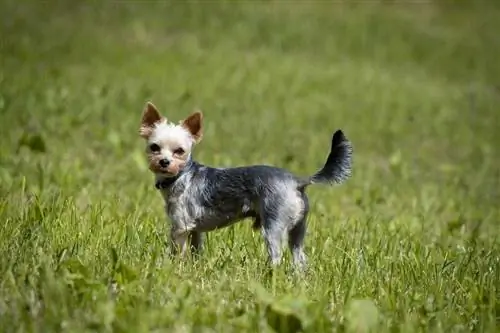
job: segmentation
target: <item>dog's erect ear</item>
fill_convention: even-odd
[[[151,134],[153,129],[153,125],[163,120],[163,118],[160,114],[155,106],[151,102],[147,102],[145,107],[143,111],[141,123],[139,132],[141,137],[148,138]]]
[[[202,125],[203,115],[201,111],[196,111],[193,113],[182,122],[182,126],[187,129],[192,136],[196,143],[198,143],[201,141],[203,133],[202,128],[203,130]]]

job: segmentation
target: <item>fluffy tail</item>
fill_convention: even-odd
[[[322,169],[309,178],[304,180],[300,187],[304,188],[308,185],[318,183],[323,183],[331,185],[336,184],[340,184],[342,183],[351,176],[352,160],[352,146],[349,140],[345,136],[341,130],[337,130],[332,137],[331,149],[326,162]]]

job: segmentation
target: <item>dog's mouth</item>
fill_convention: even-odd
[[[183,161],[178,161],[174,160],[169,163],[166,165],[161,165],[160,161],[152,160],[149,165],[149,169],[154,173],[159,176],[163,178],[167,178],[176,177],[182,170],[185,164]]]
[[[162,167],[158,165],[154,164],[152,165],[150,165],[150,169],[154,174],[159,175],[163,177],[173,177],[177,175],[177,173],[172,171],[176,171],[171,169],[167,167]]]
[[[164,168],[155,166],[149,169],[155,174],[162,177],[163,178],[168,177],[172,177],[176,176],[176,173],[171,171],[174,171],[167,168]]]
[[[156,173],[160,175],[168,178],[175,177],[177,174],[172,173],[166,170],[160,170]]]

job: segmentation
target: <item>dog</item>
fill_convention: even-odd
[[[203,165],[193,160],[192,153],[194,146],[201,141],[203,134],[203,115],[201,111],[196,111],[177,124],[168,122],[151,102],[147,102],[143,111],[139,134],[146,142],[146,152],[149,168],[155,177],[155,186],[161,193],[165,202],[165,211],[171,221],[170,236],[170,243],[173,255],[186,253],[189,245],[192,254],[198,254],[202,251],[204,233],[229,226],[246,218],[253,218],[253,229],[260,229],[268,251],[268,261],[273,267],[281,263],[284,236],[288,236],[288,246],[292,254],[294,267],[301,269],[306,267],[307,259],[304,249],[304,242],[309,205],[305,189],[312,184],[341,184],[351,176],[352,160],[352,145],[341,130],[337,130],[332,137],[331,149],[323,168],[310,177],[299,177],[284,169],[265,165],[258,165],[227,168],[216,168]]]

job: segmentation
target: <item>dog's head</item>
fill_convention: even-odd
[[[149,165],[149,169],[154,173],[166,177],[174,177],[179,174],[186,165],[190,157],[194,145],[200,142],[202,137],[202,122],[203,116],[200,111],[196,111],[178,124],[169,123],[166,118],[161,115],[153,104],[149,102],[146,105],[142,115],[142,119],[139,132],[141,137],[145,139],[147,143],[146,149]]]

